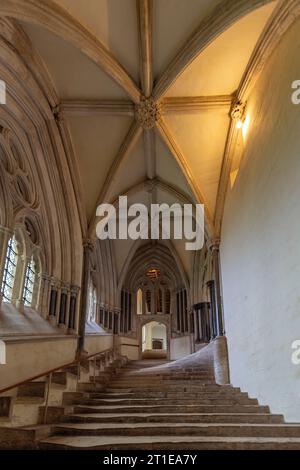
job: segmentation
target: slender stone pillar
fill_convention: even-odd
[[[200,341],[200,331],[199,316],[199,312],[196,305],[195,307],[194,305],[194,318],[193,316],[194,322],[194,341],[197,343],[201,342]]]
[[[226,336],[217,336],[213,341],[214,368],[215,378],[216,382],[221,385],[230,384],[230,376],[228,356],[227,340]]]
[[[209,290],[210,304],[210,320],[211,338],[215,338],[218,334],[217,329],[217,308],[215,290],[215,282],[216,281],[212,280],[207,282],[207,286]]]
[[[67,311],[68,304],[67,306],[68,299],[68,295],[69,287],[66,285],[62,285],[61,289],[60,302],[58,320],[58,325],[62,328],[66,328],[66,323],[67,315],[68,309]]]
[[[74,334],[76,331],[76,319],[77,303],[77,299],[79,294],[80,288],[77,286],[72,285],[71,288],[71,292],[69,308],[68,323],[68,329],[69,333]]]
[[[85,331],[86,316],[87,312],[88,304],[88,290],[89,276],[91,264],[91,260],[90,259],[93,248],[93,242],[87,238],[83,243],[83,253],[82,276],[82,282],[80,304],[80,313],[78,329],[78,335],[77,358],[85,355],[84,351]]]
[[[50,291],[49,308],[49,312],[48,310],[49,316],[50,321],[51,319],[51,317],[55,317],[56,313],[57,295],[57,293],[56,282],[54,278],[51,278],[50,283]]]
[[[215,378],[217,383],[222,384],[230,384],[229,363],[227,341],[225,334],[223,309],[222,292],[221,280],[220,263],[220,256],[219,249],[220,241],[216,240],[211,243],[210,248],[212,255],[212,263],[214,282],[214,300],[216,312],[217,328],[217,335],[213,341],[214,361]]]
[[[55,314],[56,324],[58,327],[59,323],[60,311],[61,299],[62,289],[62,285],[60,281],[58,281],[57,284],[57,289],[56,306],[56,310]]]
[[[217,329],[218,335],[225,335],[224,326],[222,294],[221,280],[220,267],[219,243],[219,241],[214,241],[210,246],[212,254],[212,262],[214,281],[215,293],[215,297],[217,320]]]
[[[66,330],[68,329],[69,321],[70,310],[71,294],[71,286],[69,285],[68,284],[66,288],[67,294],[66,302],[65,315],[65,326]]]
[[[50,292],[50,278],[51,277],[46,274],[41,274],[41,285],[39,297],[39,305],[38,310],[41,314],[43,318],[47,318],[49,312],[48,311]]]
[[[26,276],[27,268],[31,260],[31,258],[29,257],[25,257],[21,256],[20,259],[20,268],[19,272],[20,274],[16,276],[15,280],[15,284],[18,285],[18,289],[19,293],[18,293],[14,303],[21,313],[24,313],[25,300],[24,297],[24,291]],[[19,262],[18,261],[17,268],[17,272],[18,270]],[[12,301],[13,303],[13,298]]]

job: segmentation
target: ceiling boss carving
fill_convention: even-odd
[[[161,111],[160,106],[152,97],[148,98],[142,97],[140,104],[136,105],[135,112],[136,119],[143,129],[152,129],[156,124],[159,120],[161,116]]]

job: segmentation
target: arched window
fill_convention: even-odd
[[[152,313],[151,312],[151,300],[152,294],[151,296],[151,291],[148,289],[146,292],[146,309],[148,314]]]
[[[24,305],[30,307],[32,306],[32,304],[34,289],[36,277],[36,271],[35,262],[32,256],[27,266],[26,270],[24,283],[23,298]]]
[[[162,313],[162,291],[159,287],[157,290],[156,301],[157,299],[156,308],[156,313]]]
[[[142,314],[142,312],[143,296],[142,291],[140,287],[137,291],[137,314]]]
[[[14,236],[9,240],[7,250],[3,277],[1,291],[3,295],[3,300],[9,303],[12,299],[13,290],[15,278],[18,255],[17,244]]]
[[[96,320],[96,312],[97,298],[96,289],[92,282],[89,287],[89,296],[88,311],[87,320],[90,322],[95,322]]]

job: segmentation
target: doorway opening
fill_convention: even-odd
[[[167,358],[167,330],[166,326],[162,323],[156,321],[152,321],[145,324],[142,328],[142,359],[163,359]]]

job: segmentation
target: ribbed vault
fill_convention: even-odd
[[[220,237],[224,202],[232,170],[238,172],[239,160],[235,149],[243,149],[243,136],[236,126],[235,117],[236,106],[246,105],[247,98],[265,63],[286,30],[299,14],[299,0],[235,0],[191,1],[187,12],[181,0],[164,1],[158,0],[90,0],[88,6],[86,2],[62,0],[2,0],[0,4],[1,68],[2,78],[15,86],[8,86],[7,126],[29,132],[46,127],[41,148],[47,148],[47,138],[56,143],[49,159],[56,160],[59,168],[56,177],[63,179],[63,166],[57,156],[63,152],[70,177],[62,181],[68,189],[70,211],[66,215],[54,185],[50,192],[55,206],[62,208],[53,226],[63,226],[60,217],[68,221],[68,230],[60,235],[64,250],[53,253],[78,278],[78,268],[71,268],[69,246],[73,246],[79,236],[95,238],[96,206],[103,202],[116,202],[119,195],[127,194],[132,202],[197,202],[205,205],[206,237],[212,239]],[[112,291],[120,288],[125,280],[140,245],[125,242],[121,244],[113,243],[105,248],[112,263],[117,259],[120,265],[111,267],[111,285],[104,287],[106,302],[114,303]],[[184,284],[192,283],[194,278],[194,254],[184,252],[182,243],[169,242],[173,257]],[[72,229],[75,202],[80,217],[81,233]],[[106,264],[101,254],[98,262]]]

